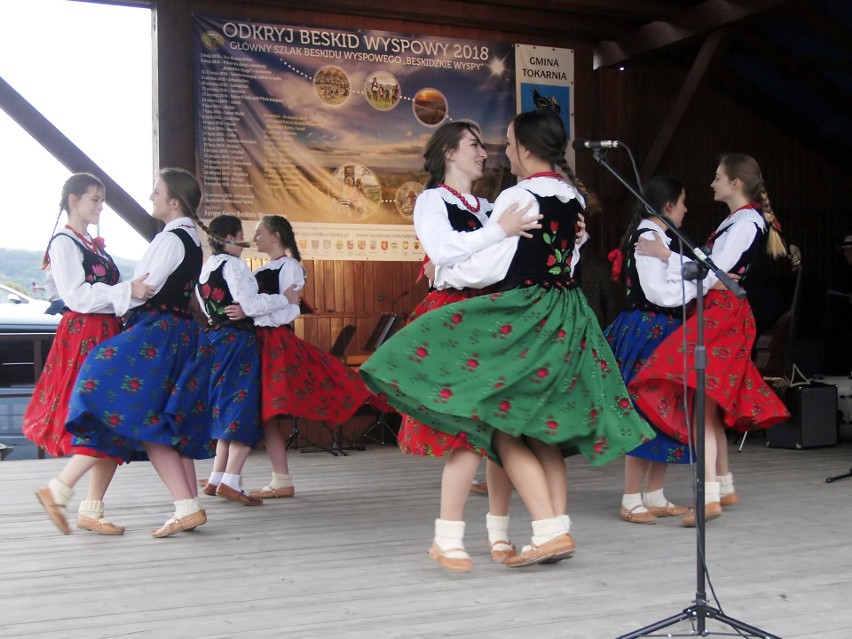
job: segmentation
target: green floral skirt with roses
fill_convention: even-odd
[[[389,403],[400,411],[446,433],[468,438],[472,445],[484,449],[492,460],[499,461],[491,442],[495,429],[516,436],[527,436],[560,446],[564,456],[581,453],[595,466],[607,463],[654,437],[654,431],[636,414],[610,349],[582,293],[575,288],[531,286],[469,299],[427,312],[391,338],[359,370],[370,390],[387,395]]]

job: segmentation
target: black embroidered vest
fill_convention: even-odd
[[[157,310],[184,317],[191,317],[189,310],[189,304],[200,274],[203,253],[201,247],[196,245],[191,236],[183,229],[177,228],[169,231],[177,236],[183,244],[185,252],[184,258],[181,263],[168,277],[160,291],[146,302],[139,310]]]
[[[56,238],[61,236],[69,238],[77,244],[81,250],[82,254],[82,264],[85,276],[85,282],[90,284],[99,283],[110,285],[114,285],[118,283],[120,278],[119,270],[110,255],[103,253],[94,252],[85,247],[85,245],[77,239],[69,235],[60,232],[52,237],[47,249]]]
[[[530,191],[538,202],[541,215],[541,229],[530,231],[532,238],[521,238],[505,279],[496,286],[500,291],[523,286],[541,285],[545,287],[575,288],[577,284],[570,274],[576,235],[576,228],[582,208],[576,198],[563,203],[555,196],[541,196]]]

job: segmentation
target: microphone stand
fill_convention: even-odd
[[[696,281],[697,336],[695,352],[696,386],[695,394],[696,452],[695,508],[696,518],[696,594],[692,604],[677,614],[658,621],[633,632],[621,636],[616,639],[635,639],[687,620],[693,622],[693,632],[686,635],[664,635],[669,637],[676,636],[707,636],[713,633],[706,630],[706,619],[712,619],[725,624],[749,637],[759,637],[765,639],[782,639],[777,636],[726,615],[719,609],[708,605],[706,589],[705,532],[706,519],[704,507],[705,445],[704,439],[705,429],[705,387],[706,353],[704,342],[703,291],[703,280],[710,270],[739,299],[745,298],[745,291],[724,272],[719,269],[703,251],[695,247],[689,239],[667,216],[659,214],[636,188],[625,179],[606,159],[606,149],[594,149],[594,159],[610,173],[642,203],[649,212],[662,219],[674,236],[690,249],[697,261],[683,265],[683,279]]]

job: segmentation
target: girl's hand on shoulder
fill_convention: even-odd
[[[509,205],[500,218],[497,223],[499,224],[508,238],[516,235],[528,238],[533,236],[527,231],[540,229],[542,225],[537,222],[543,217],[540,213],[534,216],[528,217],[526,215],[532,205],[532,202],[522,207],[515,203]]]
[[[237,321],[245,319],[248,317],[239,304],[231,304],[225,308],[225,313],[230,321]]]
[[[300,293],[297,289],[295,284],[286,290],[285,290],[283,294],[290,304],[299,304],[301,299]]]
[[[428,261],[423,264],[423,271],[426,277],[428,278],[429,282],[434,282],[435,278],[436,269],[434,263],[430,261]]]
[[[147,273],[131,281],[131,297],[140,300],[148,300],[154,295],[156,290],[154,286],[145,284],[144,281],[149,277],[149,273]]]
[[[672,252],[665,244],[659,234],[654,233],[654,239],[650,240],[644,237],[639,238],[635,246],[636,247],[635,254],[648,257],[657,257],[666,263]]]

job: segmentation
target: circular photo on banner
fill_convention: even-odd
[[[420,182],[408,181],[399,186],[396,191],[394,200],[397,211],[401,216],[410,221],[413,220],[413,212],[416,199],[420,193],[424,190],[424,186]]]
[[[401,88],[399,83],[395,76],[388,72],[384,71],[369,73],[365,82],[364,89],[365,95],[368,103],[374,108],[381,111],[389,111],[396,107],[400,100],[401,96]]]
[[[427,126],[438,126],[447,116],[448,110],[448,106],[446,98],[443,93],[436,89],[432,88],[425,88],[418,91],[413,100],[413,111],[416,118],[423,124]]]
[[[219,32],[212,30],[207,30],[200,37],[201,42],[204,47],[209,50],[216,50],[222,47],[224,43],[224,37]]]
[[[350,80],[345,71],[335,66],[324,66],[315,73],[313,80],[314,89],[318,97],[325,103],[331,106],[338,106],[346,102],[351,94],[351,85]]]
[[[342,218],[352,221],[361,221],[365,220],[378,209],[381,204],[382,189],[377,177],[372,170],[361,164],[354,163],[340,166],[332,174],[331,197],[337,202],[337,212]]]

